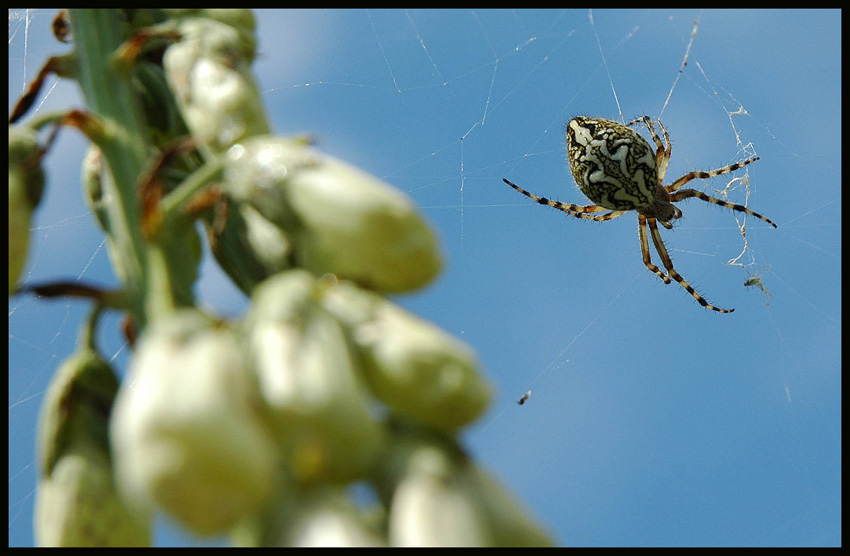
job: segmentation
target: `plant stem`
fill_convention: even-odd
[[[112,238],[115,246],[114,261],[116,274],[124,283],[129,295],[130,309],[139,325],[143,325],[146,320],[144,301],[147,284],[146,247],[139,223],[140,217],[139,201],[135,186],[152,151],[143,118],[131,89],[128,74],[117,71],[111,62],[114,52],[125,40],[126,25],[119,11],[110,9],[93,10],[69,10],[75,45],[78,68],[77,78],[84,94],[89,112],[99,117],[103,124],[102,134],[90,138],[99,146],[107,162],[113,180],[105,180],[104,187],[111,198],[108,209]]]

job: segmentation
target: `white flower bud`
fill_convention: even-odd
[[[234,542],[243,546],[320,547],[374,547],[385,546],[386,542],[378,532],[374,518],[383,513],[374,514],[370,509],[365,510],[349,501],[340,486],[324,485],[288,488],[280,494],[278,502],[261,520],[257,520],[248,527],[242,527],[234,535]]]
[[[440,271],[441,258],[435,234],[417,212],[407,196],[384,182],[355,167],[290,140],[274,137],[256,137],[236,145],[228,152],[225,171],[225,187],[234,198],[250,203],[267,218],[288,232],[293,241],[298,264],[317,274],[331,273],[378,291],[399,293],[416,289],[430,282]]]
[[[284,452],[286,464],[294,480],[301,483],[327,480],[343,482],[362,476],[377,454],[381,438],[381,426],[371,415],[349,353],[347,343],[338,323],[315,302],[316,291],[315,278],[305,271],[290,271],[270,278],[254,291],[252,308],[245,320],[246,347],[259,381],[262,397],[268,409],[268,419]]]
[[[109,365],[92,349],[84,348],[67,359],[53,377],[43,403],[39,420],[38,438],[42,475],[39,480],[36,495],[34,529],[36,543],[40,546],[147,546],[150,542],[149,523],[130,512],[116,490],[109,456],[108,421],[118,382]]]
[[[417,422],[449,431],[453,431],[477,418],[486,408],[490,398],[490,389],[478,372],[475,354],[470,347],[431,323],[423,320],[393,303],[373,293],[361,290],[350,284],[341,283],[328,289],[323,298],[324,307],[343,323],[361,358],[364,373],[372,390],[393,412]]]
[[[269,129],[258,89],[250,71],[250,64],[254,54],[253,37],[221,22],[206,18],[190,18],[180,22],[178,29],[181,39],[165,51],[163,65],[188,127],[208,156],[222,153],[234,143],[247,137],[268,133]]]
[[[354,509],[339,502],[317,503],[303,509],[299,519],[295,522],[286,546],[305,547],[378,547],[386,544],[376,533],[364,525]]]
[[[259,417],[255,380],[245,367],[235,337],[229,329],[215,324],[198,312],[184,309],[151,324],[145,332],[116,402],[111,429],[118,481],[137,504],[156,504],[197,534],[208,535],[230,530],[239,519],[262,509],[276,482],[277,451]]]
[[[462,479],[460,475],[466,463],[465,459],[439,443],[406,438],[393,445],[395,449],[386,462],[388,472],[395,476],[389,479],[393,484],[388,523],[388,537],[391,546],[492,546],[492,539],[486,519],[475,499],[475,494]]]
[[[50,476],[41,478],[38,483],[36,494],[34,526],[37,546],[66,547],[114,547],[147,546],[151,543],[149,524],[130,512],[116,490],[113,481],[112,468],[107,454],[99,451],[80,452],[72,451],[61,457],[55,465]]]
[[[392,546],[414,547],[429,546],[489,546],[491,542],[487,534],[486,523],[470,496],[454,481],[427,475],[416,475],[407,478],[398,486],[393,498],[389,522],[389,541]]]
[[[217,234],[213,229],[209,229],[211,249],[220,266],[244,293],[250,296],[255,287],[268,277],[291,267],[292,251],[291,243],[281,229],[269,221],[249,204],[239,203],[230,207],[223,232]]]
[[[44,174],[40,164],[39,155],[38,137],[35,131],[24,126],[9,126],[9,202],[8,206],[9,222],[9,281],[8,285],[10,294],[14,291],[18,279],[26,263],[31,217],[40,200],[44,183]]]

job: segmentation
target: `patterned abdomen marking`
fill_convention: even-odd
[[[575,180],[581,190],[593,203],[612,210],[633,210],[653,204],[658,183],[655,152],[641,135],[628,127],[610,120],[578,116],[572,119],[566,127],[569,163]]]

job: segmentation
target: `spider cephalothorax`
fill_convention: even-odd
[[[674,268],[657,226],[658,221],[669,230],[673,227],[672,222],[682,216],[681,210],[672,203],[693,197],[757,217],[775,227],[775,223],[743,206],[726,202],[694,189],[680,189],[687,183],[697,178],[706,179],[732,172],[755,161],[758,157],[708,172],[697,171],[686,174],[667,186],[663,184],[672,149],[667,129],[660,122],[654,122],[647,116],[635,120],[627,125],[604,119],[579,116],[567,122],[566,131],[569,163],[576,182],[581,190],[594,204],[583,206],[563,203],[534,195],[505,179],[506,183],[521,193],[541,204],[550,206],[578,218],[600,221],[611,220],[633,210],[638,213],[638,227],[643,263],[666,283],[676,280],[702,305],[716,311],[726,313],[734,311],[713,306],[694,290]],[[653,242],[667,272],[663,272],[651,262],[647,232],[648,226]],[[642,122],[647,128],[656,146],[654,151],[648,142],[630,126]],[[664,136],[663,143],[655,129],[656,123]]]

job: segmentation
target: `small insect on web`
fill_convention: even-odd
[[[744,286],[748,288],[754,287],[758,287],[765,294],[766,300],[766,305],[770,305],[770,301],[769,299],[773,294],[768,291],[765,286],[760,276],[752,273],[744,283]]]
[[[578,116],[567,122],[566,131],[569,163],[575,180],[581,190],[594,204],[583,206],[552,200],[532,194],[506,179],[502,180],[516,190],[540,204],[550,206],[577,218],[598,221],[612,220],[632,211],[638,212],[638,229],[643,263],[666,284],[676,281],[704,307],[723,313],[732,313],[734,309],[722,309],[707,302],[675,269],[660,234],[657,223],[672,230],[674,221],[682,216],[682,212],[674,203],[693,197],[756,217],[776,227],[771,220],[743,206],[721,200],[694,189],[680,189],[693,179],[707,179],[730,173],[756,161],[758,156],[708,172],[695,171],[685,174],[667,186],[663,185],[672,150],[669,134],[663,124],[644,116],[625,125],[606,119]],[[629,126],[642,122],[647,128],[656,147],[654,151],[647,140]],[[648,235],[650,235],[666,272],[651,262]],[[663,136],[663,143],[656,130],[656,123]]]

